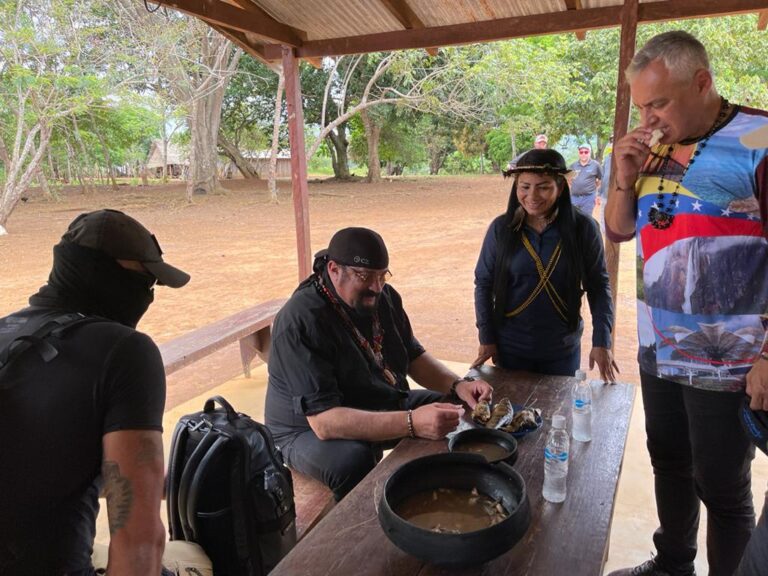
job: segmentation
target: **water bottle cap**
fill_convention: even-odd
[[[574,374],[574,375],[577,380],[585,381],[587,377],[587,375],[585,371],[581,370],[576,370]]]
[[[561,414],[557,414],[552,417],[552,428],[564,429],[566,424],[566,417]]]

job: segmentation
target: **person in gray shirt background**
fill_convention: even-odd
[[[597,193],[598,188],[603,177],[603,172],[599,163],[595,160],[591,158],[591,146],[585,143],[578,146],[579,159],[570,166],[570,170],[574,171],[574,176],[570,184],[572,201],[573,205],[581,210],[586,214],[591,216],[595,206]]]

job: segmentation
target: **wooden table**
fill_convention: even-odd
[[[340,575],[419,576],[450,574],[473,575],[600,576],[605,561],[616,492],[623,457],[634,396],[634,385],[593,386],[593,440],[589,443],[571,441],[568,494],[564,504],[551,504],[542,499],[543,469],[543,452],[552,414],[559,410],[568,417],[570,430],[570,392],[574,378],[548,376],[483,367],[479,374],[494,385],[494,399],[506,396],[514,403],[523,403],[530,396],[543,411],[544,426],[519,441],[519,457],[515,467],[525,480],[531,505],[532,519],[528,532],[513,549],[486,564],[470,568],[454,569],[424,564],[403,552],[388,540],[379,524],[375,502],[385,481],[402,464],[415,458],[448,450],[446,441],[404,440],[284,558],[270,576]]]

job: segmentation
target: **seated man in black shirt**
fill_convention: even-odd
[[[327,484],[339,501],[375,466],[382,456],[382,443],[406,437],[440,439],[457,426],[463,410],[460,404],[439,401],[452,392],[472,408],[480,400],[489,400],[493,388],[485,381],[459,377],[425,351],[413,334],[399,294],[387,283],[389,256],[380,234],[364,228],[346,228],[334,234],[328,249],[316,254],[312,275],[300,285],[277,316],[273,325],[265,419],[289,466]],[[429,390],[409,390],[407,375]]]
[[[0,439],[0,575],[27,576],[53,575],[88,576],[94,574],[91,557],[100,492],[106,496],[110,533],[108,574],[152,576],[160,574],[165,537],[159,511],[163,488],[162,416],[165,402],[165,375],[159,350],[149,337],[134,329],[152,301],[154,283],[177,288],[187,283],[190,276],[164,262],[156,238],[135,220],[118,211],[102,210],[77,217],[54,249],[53,266],[47,284],[29,299],[30,306],[0,320]],[[46,328],[54,323],[68,327],[55,333]]]

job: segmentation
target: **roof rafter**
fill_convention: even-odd
[[[622,5],[576,10],[428,28],[406,30],[332,39],[309,41],[297,48],[297,57],[331,56],[401,49],[418,49],[433,46],[446,46],[568,32],[619,26]],[[638,12],[638,22],[650,22],[756,12],[768,9],[768,0],[666,0],[640,4]],[[270,60],[281,58],[280,46],[265,46],[265,56]]]
[[[252,33],[272,41],[291,46],[301,46],[306,36],[303,32],[281,23],[257,6],[244,0],[240,0],[239,4],[250,4],[250,8],[245,9],[236,7],[221,1],[212,2],[205,0],[156,0],[161,4],[196,17],[212,25],[220,26],[242,32]]]
[[[583,7],[580,0],[565,0],[566,7],[568,11],[575,10],[581,10]],[[586,34],[586,30],[579,30],[575,32],[576,38],[581,41],[585,40]]]
[[[242,49],[242,50],[274,71],[277,71],[279,67],[275,62],[266,60],[264,54],[264,50],[263,46],[257,45],[250,41],[245,33],[236,30],[232,30],[218,25],[209,24],[212,28]]]
[[[412,9],[406,0],[380,0],[386,9],[403,25],[405,29],[422,29],[426,27]],[[438,52],[437,47],[427,47],[425,51],[432,56],[436,56]]]

